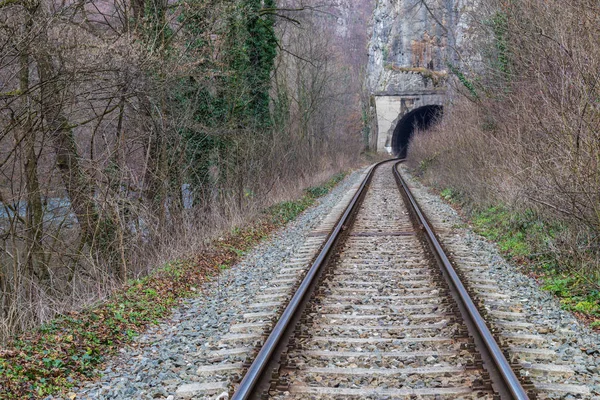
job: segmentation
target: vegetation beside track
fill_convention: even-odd
[[[540,284],[541,288],[550,292],[559,298],[564,309],[573,312],[596,329],[600,329],[600,287],[598,278],[580,266],[586,263],[581,257],[594,257],[584,251],[563,252],[557,250],[565,236],[569,234],[569,228],[562,223],[544,220],[532,210],[516,211],[505,205],[499,205],[477,208],[463,196],[456,191],[445,187],[439,195],[467,217],[475,231],[495,243],[504,255],[510,260],[523,268],[523,272],[535,278]]]
[[[203,252],[185,259],[171,261],[144,278],[129,281],[106,300],[92,307],[57,317],[38,329],[15,338],[7,347],[0,350],[0,399],[20,399],[39,398],[58,392],[74,398],[68,391],[81,381],[93,377],[96,373],[96,367],[125,344],[136,345],[131,341],[149,326],[157,324],[171,314],[172,308],[184,299],[200,294],[201,285],[223,270],[232,266],[249,250],[276,229],[295,219],[302,212],[315,203],[316,199],[329,193],[344,177],[346,173],[339,173],[321,185],[306,189],[300,198],[276,204],[267,209],[262,216],[247,227],[237,228],[210,243]]]
[[[600,33],[600,2],[579,2],[519,0],[515,1],[482,0],[469,11],[472,20],[480,22],[471,25],[470,37],[482,39],[465,41],[458,46],[462,56],[448,64],[448,85],[456,95],[444,105],[443,116],[434,127],[412,135],[406,164],[421,172],[424,180],[442,189],[452,188],[468,197],[467,208],[473,208],[470,218],[479,232],[498,242],[501,249],[523,265],[548,290],[560,297],[563,306],[594,322],[599,315],[598,294],[600,287],[600,154],[598,99],[596,94],[600,75],[600,45],[596,39]],[[467,59],[479,61],[477,68]],[[559,14],[562,23],[555,23]]]

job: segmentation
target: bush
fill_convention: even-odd
[[[452,67],[454,93],[462,93],[445,108],[442,122],[429,131],[415,134],[409,150],[409,165],[431,184],[459,192],[472,209],[481,210],[474,218],[486,237],[499,242],[502,250],[517,257],[532,258],[532,253],[544,253],[544,259],[538,261],[556,272],[575,278],[576,286],[588,291],[594,291],[600,283],[600,44],[600,2],[589,0],[564,1],[517,0],[513,1],[486,0],[479,2],[471,14],[474,40],[464,45],[464,64]],[[546,287],[560,295],[563,282],[559,280]],[[579,310],[591,310],[582,299],[572,306]],[[477,69],[473,60],[481,60],[483,67]],[[444,197],[452,196],[445,190]]]

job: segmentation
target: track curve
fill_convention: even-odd
[[[512,372],[490,355],[490,343],[481,345],[481,328],[473,323],[473,311],[456,297],[464,294],[439,264],[441,257],[426,234],[428,230],[426,220],[420,220],[409,195],[401,194],[402,181],[392,160],[373,166],[335,228],[235,393],[232,399],[265,398],[329,399],[338,398],[437,398],[491,399],[496,397],[526,399],[527,395]],[[498,369],[513,376],[515,381],[498,380]]]

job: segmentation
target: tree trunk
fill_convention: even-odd
[[[152,109],[152,104],[146,95],[141,97],[142,107],[147,117],[151,122],[151,128],[148,134],[148,139],[146,151],[146,164],[144,174],[144,186],[143,191],[144,197],[151,208],[153,213],[158,219],[159,224],[164,223],[165,213],[165,197],[166,177],[163,171],[163,156],[165,152],[165,146],[162,128],[153,116]]]
[[[61,95],[63,93],[61,85],[61,78],[55,71],[49,51],[47,41],[42,38],[35,55],[40,80],[41,92],[41,101],[42,115],[46,122],[46,128],[52,139],[55,147],[57,167],[60,173],[62,180],[81,229],[82,240],[90,246],[94,245],[94,232],[99,226],[99,219],[93,196],[93,191],[89,178],[79,163],[79,157],[72,129],[67,118],[64,113]]]
[[[131,6],[133,17],[133,24],[136,29],[139,26],[142,21],[144,14],[145,5],[145,1],[143,0],[131,0]]]
[[[26,198],[27,203],[26,212],[27,252],[26,263],[29,277],[35,275],[40,282],[47,282],[50,276],[48,268],[45,264],[42,244],[43,230],[43,210],[37,168],[38,162],[35,150],[36,134],[32,127],[31,114],[31,100],[29,92],[29,48],[22,48],[20,52],[20,91],[23,95],[24,107],[27,113],[22,133],[24,137],[23,144]],[[24,37],[30,37],[32,21],[29,16],[24,26]]]

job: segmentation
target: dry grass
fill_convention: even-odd
[[[486,24],[480,24],[480,36],[491,37],[490,49],[478,49],[483,54],[488,54],[488,69],[473,74],[471,81],[480,83],[476,87],[478,98],[459,98],[447,111],[443,122],[431,133],[417,136],[411,146],[412,163],[431,163],[440,180],[471,194],[479,202],[493,201],[545,210],[598,232],[600,227],[600,110],[598,106],[600,77],[600,46],[595,38],[600,34],[600,7],[595,1],[555,1],[522,0],[508,4],[489,0],[481,4],[478,16]]]
[[[209,240],[205,233],[200,236],[206,240],[203,244],[193,243],[199,247],[196,252],[182,243],[171,254],[172,258],[167,262],[155,265],[151,272],[138,279],[132,279],[109,293],[104,292],[106,299],[91,306],[68,304],[70,311],[47,321],[46,325],[17,336],[0,351],[0,397],[9,399],[42,398],[49,394],[62,394],[81,381],[94,376],[96,367],[121,346],[129,342],[149,325],[157,323],[168,315],[180,299],[198,294],[206,279],[235,264],[245,252],[265,238],[275,229],[290,221],[315,202],[317,198],[327,194],[345,175],[336,174],[318,182],[320,186],[312,186],[293,199],[274,204],[255,218],[248,216],[242,217],[244,225],[227,231],[219,231],[218,236]],[[164,244],[176,244],[173,239]]]
[[[409,156],[411,166],[419,170],[426,180],[440,188],[453,188],[475,212],[497,205],[508,212],[508,217],[522,225],[539,221],[547,227],[544,243],[538,250],[551,256],[552,262],[545,263],[543,274],[563,274],[586,290],[595,292],[600,285],[599,252],[600,240],[600,79],[600,3],[589,0],[521,0],[509,2],[485,0],[473,12],[473,28],[477,31],[476,52],[484,61],[485,67],[453,78],[454,91],[464,93],[446,107],[442,122],[430,131],[415,135],[410,147]]]
[[[174,29],[147,30],[149,21],[135,25],[135,1],[115,10],[115,4],[92,0],[58,4],[44,0],[37,7],[27,2],[0,2],[0,198],[0,327],[0,342],[49,320],[54,315],[105,299],[130,278],[141,278],[166,261],[199,253],[209,241],[245,223],[276,202],[300,196],[302,189],[357,163],[362,148],[359,103],[360,83],[347,77],[348,60],[336,46],[334,27],[320,27],[313,12],[294,13],[294,20],[302,20],[301,26],[284,19],[278,22],[280,54],[265,81],[272,77],[271,94],[261,84],[257,96],[271,95],[271,106],[262,116],[247,101],[257,91],[246,71],[236,71],[229,57],[237,57],[243,39],[235,21],[248,15],[236,1],[182,2],[170,7],[159,23]],[[56,201],[65,203],[63,211],[50,211]],[[182,26],[180,18],[185,14],[195,22]],[[186,200],[185,184],[192,192]]]

